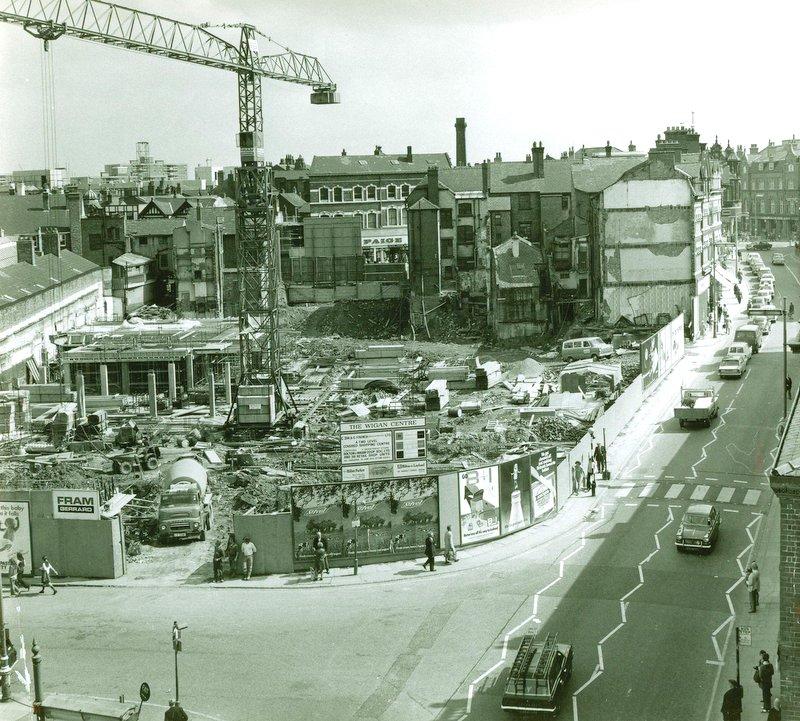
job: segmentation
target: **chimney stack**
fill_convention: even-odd
[[[757,154],[759,152],[758,150],[758,146],[755,144],[751,144],[750,149],[750,154],[753,155]]]
[[[609,142],[608,139],[605,148],[605,154],[606,158],[611,157],[612,152],[612,148],[610,144],[610,140]]]
[[[82,192],[77,186],[69,185],[65,189],[65,196],[69,219],[70,231],[70,250],[78,255],[82,255],[83,248],[82,239],[82,220],[86,218]]]
[[[466,139],[465,135],[466,131],[466,125],[465,118],[461,117],[456,118],[455,126],[456,132],[456,166],[467,166]]]
[[[544,178],[544,151],[543,144],[539,141],[538,146],[535,140],[531,149],[533,165],[533,173],[535,178]]]
[[[438,207],[439,205],[439,192],[438,167],[434,165],[429,167],[427,171],[427,199],[434,205]]]
[[[636,152],[636,145],[634,144],[633,143],[632,139],[629,143],[628,148],[628,152],[632,152],[630,153]]]
[[[41,234],[42,254],[45,255],[49,254],[57,257],[61,257],[61,252],[58,229],[49,229]]]
[[[375,156],[379,156],[383,154],[382,151],[382,147],[378,145],[376,145],[373,153]]]
[[[341,152],[341,156],[344,157],[346,157],[347,156],[346,149],[343,148]]]
[[[407,148],[406,161],[410,163],[413,161],[413,156],[412,147],[410,144]]]
[[[24,262],[32,265],[36,265],[36,255],[34,245],[34,239],[29,237],[25,239],[18,238],[16,243],[17,247],[17,262],[20,263]]]
[[[494,160],[494,162],[502,162],[502,157],[500,152],[496,152]]]
[[[482,188],[484,196],[488,197],[490,192],[490,169],[488,161],[484,161],[481,165],[482,175]]]
[[[42,188],[42,208],[45,212],[50,210],[50,192],[48,186],[44,185]]]

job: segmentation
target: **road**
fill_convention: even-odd
[[[737,615],[747,611],[741,569],[773,497],[764,476],[777,443],[776,430],[782,411],[779,324],[775,324],[760,354],[755,355],[743,380],[718,381],[715,371],[720,357],[708,358],[696,349],[696,367],[683,381],[709,381],[720,389],[721,416],[711,429],[681,430],[672,418],[672,403],[647,404],[626,437],[612,447],[635,449],[621,466],[596,515],[548,545],[521,549],[518,555],[485,568],[438,576],[414,571],[404,580],[374,585],[269,590],[221,589],[200,586],[153,589],[66,588],[56,596],[25,597],[9,613],[14,634],[35,635],[43,650],[46,690],[134,697],[142,680],[153,688],[149,719],[174,695],[173,662],[169,634],[173,618],[188,624],[180,657],[181,697],[194,719],[347,719],[481,721],[504,718],[498,703],[520,636],[527,627],[555,633],[575,646],[575,668],[556,718],[598,721],[651,721],[718,718],[720,660],[730,655],[731,608]],[[722,510],[723,524],[717,549],[709,556],[676,553],[672,541],[683,512],[692,500],[712,501]],[[800,264],[792,253],[787,266],[774,268],[777,294],[786,293],[800,309]],[[800,383],[798,359],[790,357],[790,371]]]

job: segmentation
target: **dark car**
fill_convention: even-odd
[[[758,241],[754,241],[746,244],[746,250],[768,250],[772,248],[772,243],[763,239]]]
[[[675,545],[678,551],[687,550],[694,550],[710,552],[718,536],[721,519],[718,510],[712,504],[692,504],[686,511],[676,532]]]
[[[573,650],[571,645],[558,643],[556,634],[549,633],[543,641],[537,641],[535,634],[527,634],[523,636],[518,652],[512,665],[501,702],[501,709],[517,714],[532,714],[553,713],[557,711],[563,687],[571,677],[573,662]]]

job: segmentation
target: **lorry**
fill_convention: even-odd
[[[162,469],[162,488],[159,501],[158,514],[158,535],[160,541],[183,540],[205,540],[207,530],[210,530],[212,521],[212,496],[208,488],[208,476],[205,468],[195,458],[180,458]]]
[[[747,324],[736,329],[734,338],[734,342],[745,342],[749,344],[753,354],[759,353],[762,343],[762,335],[761,330],[757,325],[751,324]]]
[[[679,421],[680,427],[685,427],[692,422],[710,427],[712,419],[718,415],[718,393],[713,387],[691,387],[689,388],[681,388],[680,403],[674,410],[674,415]]]

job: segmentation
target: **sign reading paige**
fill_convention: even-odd
[[[80,520],[100,520],[100,511],[99,492],[95,490],[71,489],[60,489],[52,491],[53,509],[53,518],[57,519]]]

